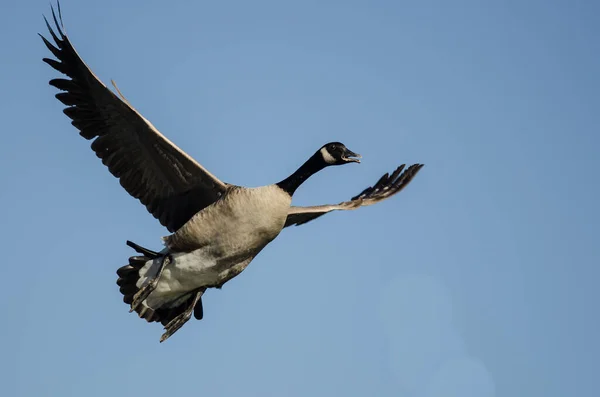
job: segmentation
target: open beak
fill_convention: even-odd
[[[348,149],[347,148],[343,156],[342,157],[343,160],[347,162],[353,162],[360,163],[360,159],[363,157],[361,155],[353,152]]]

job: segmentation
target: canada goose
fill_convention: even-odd
[[[128,245],[140,254],[129,259],[129,264],[118,269],[118,283],[124,302],[144,320],[161,322],[166,330],[160,341],[166,340],[194,315],[198,320],[203,317],[201,296],[209,288],[221,288],[227,281],[241,273],[259,252],[286,227],[306,223],[334,210],[351,210],[374,204],[390,197],[405,188],[423,165],[400,166],[390,175],[386,173],[375,185],[366,189],[350,200],[338,204],[307,207],[291,206],[292,195],[307,178],[326,167],[360,162],[360,156],[336,141],[323,146],[290,176],[275,184],[254,188],[241,187],[221,181],[165,137],[147,120],[131,106],[115,87],[121,99],[105,86],[82,61],[65,34],[59,4],[58,20],[53,7],[52,11],[56,32],[44,18],[55,45],[40,35],[46,46],[58,60],[43,58],[44,62],[68,77],[50,80],[49,84],[61,90],[55,97],[68,107],[63,110],[85,139],[92,141],[91,147],[129,194],[140,201],[172,234],[163,238],[165,247],[161,252],[154,252],[127,241]]]

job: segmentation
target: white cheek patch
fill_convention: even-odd
[[[325,162],[329,164],[334,164],[336,163],[336,159],[329,153],[325,147],[324,147],[320,149],[320,152]]]

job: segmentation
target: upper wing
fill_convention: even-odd
[[[342,202],[338,204],[304,207],[290,207],[285,225],[284,227],[295,225],[301,225],[317,218],[329,212],[336,210],[353,210],[362,206],[366,206],[374,204],[384,200],[394,195],[399,192],[408,185],[413,178],[423,166],[423,164],[413,164],[402,172],[406,165],[402,164],[390,175],[387,173],[381,177],[375,185],[364,190],[358,195],[354,197],[349,201]]]
[[[71,79],[52,79],[49,84],[63,91],[55,95],[66,107],[63,112],[72,119],[72,125],[79,129],[81,136],[92,141],[91,147],[129,194],[138,199],[145,205],[150,213],[172,232],[179,228],[201,209],[215,202],[226,189],[228,185],[218,179],[165,137],[146,119],[124,100],[120,99],[99,80],[81,59],[65,34],[59,4],[58,9],[59,23],[53,8],[52,13],[58,36],[45,20],[56,47],[40,35],[48,48],[59,61],[46,58],[42,60]]]

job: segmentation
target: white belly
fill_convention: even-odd
[[[145,303],[152,308],[156,308],[167,302],[171,301],[202,286],[213,285],[219,281],[220,275],[223,271],[223,265],[219,265],[219,261],[210,254],[210,248],[199,249],[189,253],[175,253],[171,254],[172,261],[166,265],[155,289],[147,298]],[[148,282],[151,277],[155,276],[162,261],[162,257],[147,262],[145,266],[140,270],[140,278],[137,283],[137,287],[141,288]]]
[[[234,190],[221,200],[199,212],[178,231],[164,240],[168,248],[162,253],[171,252],[172,261],[166,265],[156,287],[146,300],[148,306],[155,309],[201,287],[212,287],[239,274],[258,253],[262,249],[277,236],[283,227],[291,201],[291,197],[276,186]],[[149,262],[141,269],[137,287],[142,287],[156,274],[162,259],[156,259]]]

